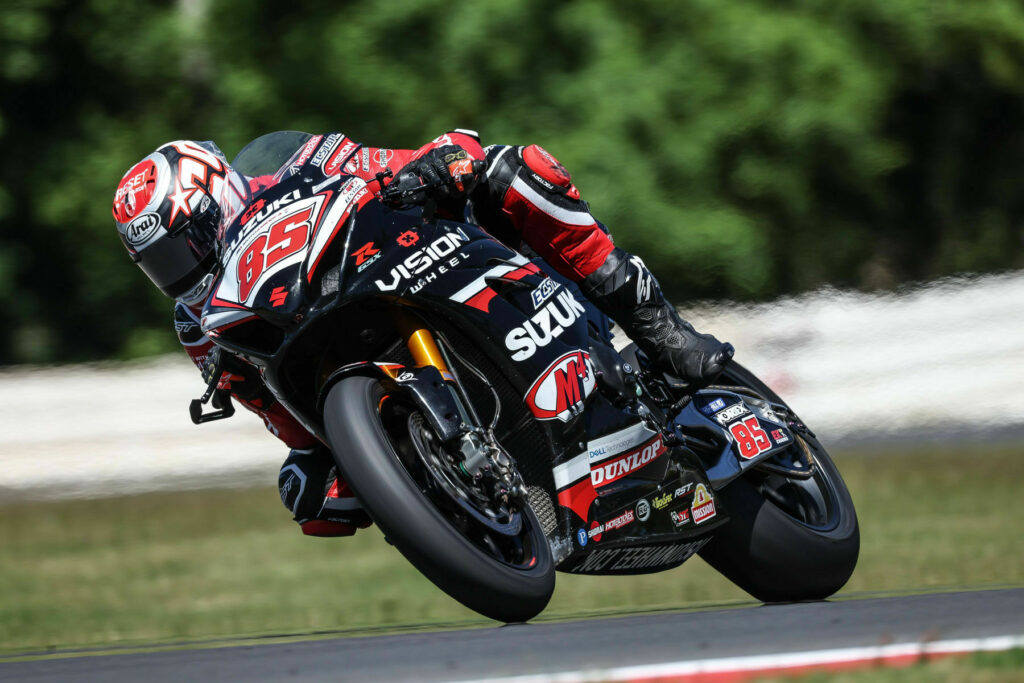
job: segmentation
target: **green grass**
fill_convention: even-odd
[[[93,501],[11,504],[0,508],[0,652],[243,636],[371,629],[415,625],[469,626],[491,623],[458,605],[427,582],[372,528],[345,540],[303,538],[278,500],[275,489],[171,493]],[[972,448],[913,453],[865,454],[837,458],[855,498],[862,526],[862,552],[859,567],[841,596],[867,592],[1024,584],[1024,495],[1024,449]],[[634,577],[579,577],[560,574],[554,599],[542,618],[555,620],[573,615],[752,603],[750,598],[697,559],[672,572]]]
[[[929,683],[933,682],[952,683],[1019,683],[1024,677],[1024,649],[1003,652],[977,653],[966,656],[956,656],[925,660],[900,668],[887,668],[871,667],[859,670],[839,673],[832,672],[807,674],[787,677],[767,677],[754,679],[759,683],[777,683],[796,681],[803,683]]]

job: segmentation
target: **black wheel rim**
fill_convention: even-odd
[[[502,564],[518,570],[527,570],[535,566],[538,560],[530,516],[512,505],[495,506],[488,496],[458,471],[421,414],[412,406],[394,396],[384,396],[379,405],[381,422],[392,446],[404,468],[419,489],[460,535],[481,552]]]
[[[837,491],[838,487],[831,469],[822,466],[817,445],[798,434],[792,448],[806,448],[806,455],[813,463],[812,475],[804,478],[790,477],[778,472],[755,469],[757,476],[754,480],[763,498],[783,513],[803,526],[817,531],[826,532],[834,529],[839,525],[841,508]]]

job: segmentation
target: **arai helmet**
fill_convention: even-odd
[[[187,304],[197,304],[205,297],[219,267],[218,227],[222,214],[231,212],[245,201],[248,189],[245,179],[232,169],[220,149],[213,142],[175,141],[162,146],[131,168],[122,178],[114,198],[113,215],[121,238],[131,257],[164,294]]]

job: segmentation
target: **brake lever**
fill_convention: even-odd
[[[203,423],[228,418],[234,415],[235,409],[231,401],[229,390],[217,389],[222,374],[220,362],[218,363],[211,380],[202,396],[191,401],[189,407],[189,412],[192,422],[197,425]],[[212,399],[214,411],[203,414],[203,405]]]
[[[375,174],[375,179],[379,186],[382,197],[386,190],[384,183],[384,179],[393,177],[393,173],[390,167],[388,167],[383,171]]]
[[[445,184],[443,180],[439,180],[427,183],[422,183],[409,187],[402,188],[402,183],[409,181],[402,177],[407,174],[403,174],[381,191],[380,196],[381,200],[387,203],[414,205],[424,205],[431,200],[426,196],[428,190],[441,187]]]
[[[235,414],[235,409],[231,401],[230,392],[227,390],[216,390],[212,396],[212,405],[216,410],[203,414],[203,405],[207,402],[201,399],[194,399],[190,402],[189,411],[192,422],[197,425],[203,423],[231,417]]]

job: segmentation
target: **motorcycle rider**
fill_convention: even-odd
[[[278,476],[281,499],[307,536],[348,536],[371,522],[346,484],[338,476],[328,449],[281,405],[262,382],[256,368],[216,346],[201,330],[200,312],[219,271],[218,224],[255,203],[260,192],[307,164],[318,164],[326,175],[344,172],[371,182],[381,172],[394,167],[401,169],[392,177],[379,180],[382,187],[408,171],[435,187],[428,192],[442,209],[459,215],[467,202],[475,221],[513,249],[526,245],[564,276],[578,285],[587,298],[618,324],[662,370],[692,382],[706,382],[718,375],[734,353],[732,345],[695,331],[665,299],[655,278],[640,259],[615,246],[606,228],[593,217],[566,169],[540,146],[481,145],[477,133],[456,128],[414,151],[363,146],[340,133],[310,136],[275,175],[246,178],[230,166],[220,149],[212,142],[178,141],[167,143],[129,169],[118,184],[112,211],[122,241],[132,258],[163,293],[175,300],[175,326],[179,339],[209,385],[215,381],[245,407],[259,414],[269,430],[291,448]]]

